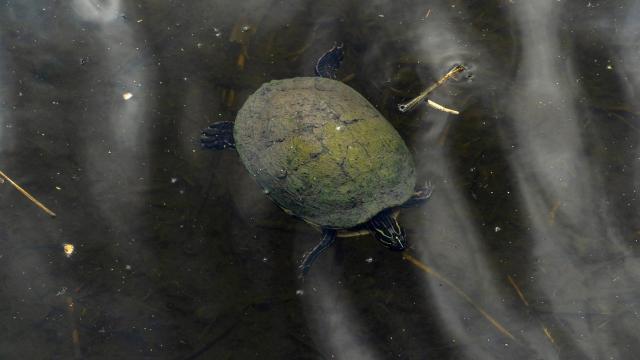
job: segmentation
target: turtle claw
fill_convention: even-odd
[[[415,192],[414,197],[422,201],[424,201],[430,198],[433,192],[434,187],[431,182],[432,181],[427,181],[424,186],[423,188],[419,189]]]
[[[402,205],[401,207],[405,208],[417,206],[430,198],[433,192],[434,187],[430,181],[427,181],[423,188],[417,189],[413,196]]]
[[[204,129],[200,138],[200,143],[202,148],[221,150],[227,148],[235,148],[235,142],[233,136],[233,129],[234,123],[230,121],[224,121],[220,122],[217,122]]]

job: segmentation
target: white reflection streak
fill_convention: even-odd
[[[625,80],[630,80],[626,95],[625,102],[631,104],[633,109],[637,110],[640,109],[640,101],[637,100],[640,93],[640,55],[640,23],[638,19],[640,15],[640,3],[634,3],[630,9],[627,9],[627,17],[620,32],[613,32],[617,35],[616,42],[622,50],[622,56],[623,60],[621,64],[616,64],[613,66],[624,66],[624,76],[621,80],[625,83]],[[634,165],[634,189],[640,188],[640,167]],[[636,160],[640,160],[640,155],[639,153]],[[621,74],[621,72],[616,73]]]
[[[74,0],[72,5],[77,14],[84,20],[99,23],[107,23],[112,21],[117,18],[121,7],[121,0]]]
[[[11,138],[5,135],[5,130],[6,126],[5,119],[5,110],[8,106],[6,93],[5,86],[0,87],[0,155],[8,148],[7,141]],[[9,82],[5,80],[4,72],[5,67],[4,62],[5,52],[4,47],[0,45],[0,84],[7,84],[8,91],[11,91],[11,86],[8,86]]]
[[[522,32],[523,57],[516,88],[519,92],[510,99],[511,107],[510,111],[517,135],[518,153],[510,160],[517,176],[520,193],[532,226],[532,258],[540,259],[538,267],[532,269],[537,274],[522,274],[536,277],[536,285],[540,291],[546,294],[545,307],[554,312],[575,313],[577,316],[564,316],[565,331],[577,340],[573,343],[584,353],[596,357],[617,357],[614,341],[606,331],[598,331],[591,318],[577,315],[590,312],[593,307],[612,305],[611,299],[605,299],[602,288],[611,286],[611,279],[589,264],[588,258],[599,256],[604,242],[608,252],[624,252],[610,220],[603,198],[594,195],[602,193],[599,182],[590,168],[584,155],[584,148],[573,99],[578,95],[568,83],[574,78],[558,42],[558,14],[562,9],[562,3],[550,0],[516,3],[513,8]],[[555,224],[549,222],[549,212],[555,205],[559,203]]]
[[[331,354],[329,358],[363,360],[374,360],[379,358],[371,352],[371,347],[366,340],[359,340],[364,337],[358,335],[357,327],[366,326],[366,323],[361,323],[350,314],[350,310],[344,305],[350,303],[342,299],[336,290],[336,286],[337,280],[326,274],[326,277],[314,279],[319,282],[319,291],[305,296],[313,296],[313,308],[314,314],[320,321],[314,329],[317,332],[314,337],[318,343],[326,342],[323,347],[330,349]],[[327,349],[322,352],[326,353]]]
[[[480,307],[484,308],[500,322],[509,319],[521,330],[527,332],[529,341],[544,342],[543,335],[528,322],[517,323],[520,314],[502,305],[498,298],[499,290],[505,286],[503,279],[496,276],[486,261],[489,256],[473,223],[468,220],[472,217],[466,204],[466,198],[457,190],[456,176],[451,170],[451,164],[457,161],[449,158],[443,146],[431,146],[418,155],[429,165],[429,176],[436,186],[435,194],[429,201],[428,219],[413,241],[419,257],[463,288]],[[469,343],[463,349],[469,359],[490,359],[496,356],[495,346],[503,347],[512,341],[490,326],[485,318],[470,306],[464,310],[468,305],[454,293],[443,288],[440,282],[428,277],[428,297],[434,300],[437,305],[437,313],[441,320],[438,326],[452,341],[469,338],[469,329],[487,327],[486,340]],[[433,9],[440,15],[431,19],[420,32],[426,34],[422,39],[423,55],[434,70],[446,71],[455,63],[459,63],[474,54],[484,54],[476,59],[481,62],[479,72],[484,67],[493,67],[494,61],[485,49],[472,46],[474,40],[462,38],[444,9]],[[427,119],[420,120],[434,125],[419,143],[436,145],[448,121],[462,121],[458,118],[452,119],[447,115],[435,111],[423,110]],[[533,348],[542,358],[551,358],[548,347],[541,346]],[[501,323],[514,333],[516,329],[509,329],[509,323]]]
[[[93,102],[95,127],[102,130],[101,134],[104,138],[85,143],[85,167],[90,178],[93,194],[104,215],[117,227],[130,230],[133,225],[129,219],[130,211],[141,211],[143,200],[140,194],[140,188],[149,180],[147,163],[148,153],[147,139],[144,125],[147,106],[143,94],[144,86],[149,75],[143,65],[144,61],[135,61],[144,58],[144,52],[138,49],[140,42],[137,35],[127,22],[118,16],[122,10],[120,0],[103,1],[85,0],[74,0],[73,8],[80,19],[98,25],[90,30],[97,34],[94,38],[101,42],[107,53],[106,59],[100,60],[106,64],[95,74],[100,78],[98,92],[108,98]],[[122,95],[129,92],[134,95],[126,101]],[[122,209],[127,211],[127,216],[123,216]],[[102,113],[107,113],[103,118]]]

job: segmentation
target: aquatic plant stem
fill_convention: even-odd
[[[437,272],[430,267],[405,252],[403,255],[403,259],[408,261],[415,266],[426,273],[436,278],[440,281],[448,286],[452,289],[479,312],[502,334],[513,340],[515,340],[514,336],[494,318],[478,305],[461,289],[453,283]]]
[[[15,188],[31,201],[33,203],[52,217],[56,217],[56,214],[40,202],[5,174],[4,172],[0,171],[0,177],[1,177],[8,182]]]

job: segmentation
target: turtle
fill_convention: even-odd
[[[245,167],[272,200],[287,213],[305,221],[321,231],[322,237],[318,244],[304,255],[299,267],[300,277],[304,277],[320,254],[332,245],[337,237],[357,236],[369,233],[387,248],[400,252],[408,247],[407,236],[397,219],[400,208],[418,205],[432,196],[432,186],[428,182],[416,190],[416,171],[412,155],[397,131],[373,105],[354,89],[335,78],[344,56],[343,44],[336,44],[316,61],[314,77],[298,77],[266,82],[248,98],[238,112],[235,121],[219,121],[202,130],[200,141],[202,148],[215,150],[235,149]]]

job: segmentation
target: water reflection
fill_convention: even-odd
[[[99,1],[93,0],[73,0],[72,7],[79,17],[86,21],[105,24],[116,20],[121,13],[121,0],[115,0]]]
[[[14,358],[135,356],[170,358],[394,358],[629,358],[636,351],[638,282],[637,149],[638,27],[634,20],[640,8],[634,4],[589,4],[552,1],[396,3],[378,0],[366,6],[353,2],[205,2],[173,3],[76,0],[62,4],[39,1],[3,3],[0,14],[0,158],[6,171],[60,215],[52,222],[7,186],[1,186],[0,237],[6,244],[0,251],[0,331],[0,357]],[[197,146],[198,130],[214,121],[232,119],[245,98],[266,80],[312,74],[314,59],[338,39],[346,44],[346,57],[341,76],[387,116],[413,150],[420,178],[436,185],[432,199],[421,208],[404,210],[401,219],[412,244],[411,254],[440,272],[469,296],[474,306],[436,277],[430,276],[368,237],[342,240],[317,262],[304,284],[295,279],[298,259],[321,235],[271,204],[245,171],[234,153],[201,152]],[[456,63],[463,63],[471,71],[434,93],[434,101],[462,111],[460,116],[451,116],[423,106],[409,114],[398,114],[394,106],[419,92]],[[477,310],[482,308],[514,336],[510,339]],[[63,243],[74,243],[74,256],[65,257]],[[250,28],[240,41],[233,33],[245,26]],[[79,345],[74,347],[73,330],[79,330]],[[67,311],[70,298],[77,311]]]

